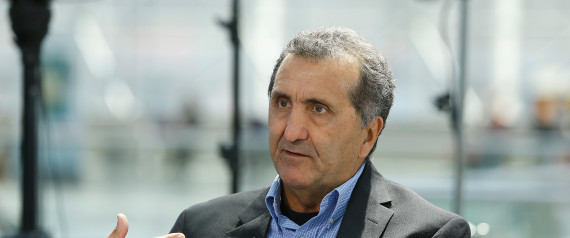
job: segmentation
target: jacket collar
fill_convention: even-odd
[[[353,191],[341,224],[337,237],[377,237],[381,236],[393,215],[393,211],[389,209],[392,199],[385,185],[385,181],[381,174],[377,171],[370,161],[367,161],[364,169]],[[269,189],[267,187],[239,216],[240,221],[237,225],[236,228],[227,232],[227,237],[265,237],[267,233],[271,216],[265,204],[265,197]]]
[[[393,215],[393,211],[389,209],[392,199],[389,194],[389,192],[385,185],[385,181],[381,174],[377,171],[370,161],[367,161],[365,168],[355,187],[342,221],[337,237],[377,237],[381,236]]]
[[[240,221],[234,229],[229,231],[226,233],[227,237],[265,237],[268,231],[269,223],[271,219],[271,215],[269,213],[265,204],[265,197],[269,189],[269,188],[262,190],[258,197],[253,200],[253,201],[239,216]]]

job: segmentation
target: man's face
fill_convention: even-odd
[[[361,128],[361,119],[351,103],[349,95],[360,79],[359,65],[356,61],[348,57],[319,61],[296,55],[289,54],[283,61],[276,76],[273,89],[270,96],[269,115],[270,151],[274,165],[285,186],[294,189],[308,189],[316,191],[330,191],[343,183],[355,174],[368,152],[362,153],[362,145],[367,136],[366,129]]]

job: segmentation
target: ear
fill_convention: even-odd
[[[383,127],[384,122],[382,118],[380,117],[376,117],[376,119],[369,123],[369,125],[364,128],[365,132],[365,137],[359,154],[359,158],[364,158],[367,156],[374,146]]]

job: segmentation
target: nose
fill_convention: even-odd
[[[299,110],[294,108],[290,113],[288,119],[284,134],[285,139],[290,142],[295,142],[301,140],[307,140],[309,136],[309,131],[308,133],[307,127],[308,119],[306,114],[303,110]]]

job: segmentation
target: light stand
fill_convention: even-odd
[[[451,116],[452,124],[456,145],[456,161],[454,195],[453,211],[458,214],[462,213],[463,175],[465,160],[465,148],[463,124],[464,120],[464,101],[466,89],[466,68],[467,40],[468,0],[460,0],[460,21],[459,58],[458,80],[452,92],[451,103]]]
[[[22,174],[22,206],[21,223],[19,233],[11,237],[18,238],[41,238],[48,237],[47,233],[40,230],[38,224],[38,182],[37,178],[38,154],[38,107],[41,106],[41,93],[40,54],[41,44],[48,31],[48,25],[51,15],[48,0],[11,0],[10,15],[11,21],[16,43],[21,51],[23,67],[23,91],[22,138],[20,151]]]
[[[449,112],[453,136],[455,143],[455,161],[453,193],[453,203],[452,208],[454,212],[461,215],[462,210],[463,178],[465,160],[464,137],[464,130],[463,126],[464,118],[464,102],[466,87],[466,79],[467,29],[468,11],[467,0],[460,0],[460,21],[459,25],[460,29],[457,82],[453,81],[450,91],[441,95],[436,97],[435,102],[435,106],[442,111]]]
[[[227,161],[232,173],[232,193],[239,192],[240,166],[239,159],[241,131],[239,93],[239,65],[240,61],[239,50],[240,44],[238,31],[239,9],[239,0],[233,0],[232,13],[232,19],[229,21],[220,21],[220,25],[229,31],[233,50],[233,116],[232,131],[233,145],[221,145],[221,151],[222,157]]]

